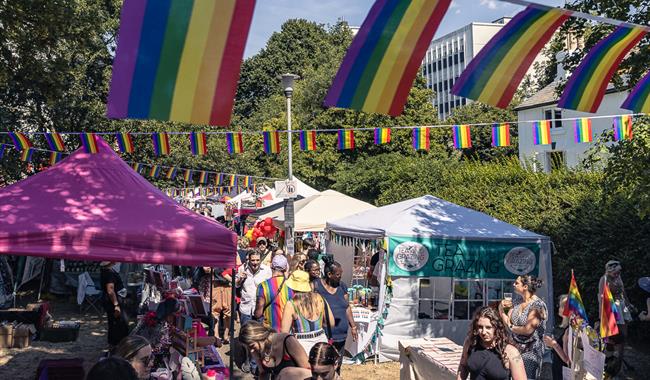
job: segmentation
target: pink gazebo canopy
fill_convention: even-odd
[[[80,260],[109,261],[198,266],[232,267],[235,261],[236,247],[236,235],[215,221],[188,210],[164,194],[136,172],[116,154],[104,140],[97,137],[98,154],[89,154],[80,149],[49,169],[0,190],[0,254],[34,256]]]

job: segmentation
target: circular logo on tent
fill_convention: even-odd
[[[535,254],[529,249],[525,247],[515,247],[510,250],[504,257],[504,265],[507,270],[512,273],[516,275],[524,275],[530,272],[535,268],[536,262]]]
[[[427,262],[429,257],[429,253],[426,247],[421,244],[414,242],[405,242],[398,245],[393,252],[393,259],[398,268],[407,271],[416,271],[422,268]]]

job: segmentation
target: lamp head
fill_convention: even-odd
[[[294,81],[300,78],[298,75],[287,73],[280,75],[281,82],[282,80],[282,86],[286,97],[291,97],[291,96],[293,92],[293,87]]]

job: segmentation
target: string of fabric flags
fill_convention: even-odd
[[[196,188],[167,188],[162,191],[171,197],[185,197],[189,195],[192,196],[197,195],[202,197],[221,196],[233,193],[238,194],[244,189],[256,194],[258,186],[266,184],[254,184],[247,188],[224,186],[207,186],[209,187],[200,186]]]

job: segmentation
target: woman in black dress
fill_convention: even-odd
[[[108,322],[108,342],[110,346],[116,346],[122,339],[128,335],[128,325],[126,317],[123,311],[123,304],[121,300],[126,296],[126,289],[119,274],[113,268],[115,262],[101,262],[101,288],[103,292],[102,300],[102,304],[107,316]]]

